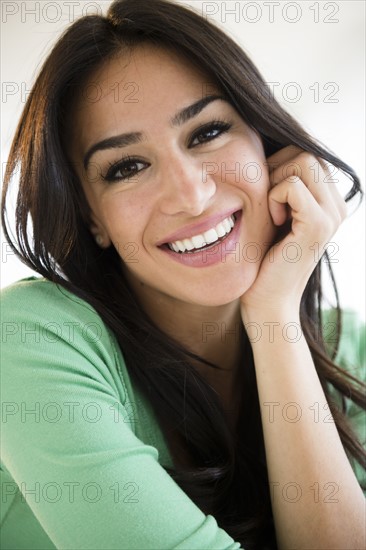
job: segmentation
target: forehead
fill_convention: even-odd
[[[90,79],[93,83],[97,83],[107,91],[109,87],[118,82],[134,81],[142,86],[142,88],[160,90],[160,86],[165,83],[174,84],[186,84],[199,85],[204,81],[208,79],[202,70],[196,67],[182,56],[175,52],[167,50],[152,44],[142,44],[134,48],[116,55],[101,66]],[[174,77],[174,82],[170,79]]]
[[[149,44],[145,44],[137,47],[128,53],[124,52],[107,61],[92,74],[82,88],[76,107],[73,119],[79,130],[79,136],[85,136],[96,130],[98,135],[93,136],[103,138],[105,133],[110,133],[122,119],[127,130],[142,130],[141,123],[157,118],[161,120],[170,118],[178,109],[217,90],[212,77],[177,54]]]

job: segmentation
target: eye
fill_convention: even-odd
[[[140,172],[143,168],[147,166],[147,163],[143,162],[136,158],[126,157],[126,158],[113,164],[111,164],[105,176],[102,176],[104,180],[110,182],[123,180],[127,180],[132,178]]]
[[[197,130],[193,134],[190,141],[190,146],[193,147],[212,141],[230,130],[233,124],[227,122],[221,121],[213,121],[209,123],[202,126]],[[199,142],[194,144],[194,141]]]

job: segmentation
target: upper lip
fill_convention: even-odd
[[[188,239],[192,237],[203,233],[213,228],[225,219],[229,217],[236,212],[237,212],[241,209],[237,207],[229,210],[223,213],[213,215],[198,223],[188,225],[171,234],[157,243],[157,246],[181,240]]]

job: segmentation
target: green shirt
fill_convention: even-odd
[[[6,549],[191,549],[239,549],[240,545],[218,526],[214,516],[203,514],[161,466],[174,466],[167,444],[151,406],[131,380],[115,337],[90,305],[52,283],[31,277],[15,284],[2,291],[1,424],[1,548]],[[346,314],[346,326],[337,360],[342,366],[346,360],[356,376],[365,379],[365,333],[351,312]],[[365,412],[347,400],[349,417],[361,440],[365,444]],[[361,486],[366,487],[365,471],[353,460],[352,465]]]

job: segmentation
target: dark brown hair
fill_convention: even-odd
[[[216,394],[199,375],[191,361],[199,359],[157,328],[142,309],[122,273],[119,255],[113,246],[103,251],[97,246],[89,230],[90,211],[75,170],[69,160],[64,145],[67,138],[70,107],[73,99],[97,67],[111,57],[143,43],[150,43],[179,54],[209,74],[247,124],[260,133],[267,157],[290,143],[329,162],[347,175],[351,184],[345,200],[362,195],[358,178],[351,168],[314,139],[275,101],[261,75],[241,48],[215,25],[191,10],[164,0],[117,0],[111,4],[106,17],[94,15],[82,17],[70,26],[57,42],[43,66],[26,103],[10,152],[3,194],[2,222],[8,240],[16,253],[30,268],[90,303],[118,340],[131,376],[150,400],[169,440],[171,432],[180,434],[196,466],[191,472],[177,467],[168,472],[205,513],[212,513],[220,526],[247,549],[276,548],[260,411],[251,346],[243,326],[241,335],[246,393],[240,413],[237,440],[233,440]],[[335,283],[337,342],[327,348],[322,333],[321,261],[309,279],[301,301],[301,323],[323,388],[328,398],[330,385],[362,407],[366,409],[362,383],[334,364],[340,330],[340,311]],[[342,442],[348,454],[364,465],[366,454],[341,409],[330,401],[330,406]],[[16,208],[16,246],[7,227],[5,199],[10,181],[19,172],[19,189]],[[27,228],[31,218],[33,241],[27,236]],[[169,427],[162,421],[171,418]]]

